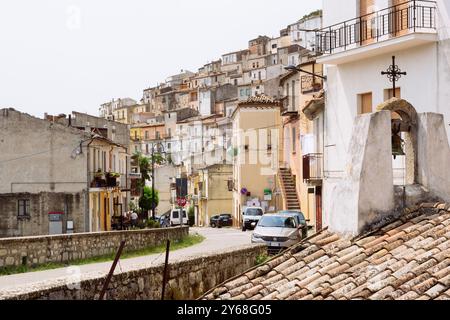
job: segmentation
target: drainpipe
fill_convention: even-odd
[[[89,143],[88,143],[86,148],[87,150],[87,189],[85,203],[85,231],[88,232],[92,232],[91,225],[92,225],[90,219],[90,174],[91,170],[90,165],[90,146],[93,142],[94,140],[95,139],[91,138]]]

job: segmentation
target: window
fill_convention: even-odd
[[[363,114],[372,113],[373,110],[372,105],[372,93],[370,92],[371,93],[360,94],[359,97],[359,114]]]
[[[27,200],[18,200],[18,217],[29,217],[30,215],[30,200],[26,199]]]
[[[149,138],[149,132],[147,131],[145,131],[145,139],[148,140]]]
[[[386,100],[388,100],[394,97],[393,93],[393,89],[392,88],[390,89],[386,89],[384,93],[385,99]],[[401,98],[401,88],[396,88],[395,93],[396,98]]]
[[[292,110],[296,110],[295,105],[296,107],[296,83],[294,79],[292,82]]]
[[[296,128],[294,128],[296,127],[292,128],[292,144],[293,142],[292,147],[293,153],[294,155],[297,151],[296,148],[297,144],[296,135]]]

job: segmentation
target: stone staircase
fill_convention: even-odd
[[[280,181],[282,189],[286,210],[301,210],[300,203],[297,191],[296,182],[292,174],[290,169],[281,168],[279,173]]]

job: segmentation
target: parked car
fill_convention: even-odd
[[[160,224],[161,228],[166,228],[170,227],[170,216],[168,215],[163,215],[159,217],[157,217],[157,219]]]
[[[247,207],[243,213],[242,230],[244,232],[247,230],[252,230],[256,228],[256,226],[264,214],[264,210],[260,207]]]
[[[304,225],[299,225],[295,216],[278,214],[264,215],[260,220],[252,236],[252,243],[257,244],[267,244],[270,253],[277,252],[290,247],[300,242],[303,238],[302,230],[304,229]]]
[[[216,228],[229,227],[233,226],[233,222],[232,215],[230,214],[220,214],[222,215],[218,215],[211,217],[210,221],[210,225],[212,228]]]
[[[184,209],[175,209],[171,211],[170,218],[170,226],[174,226],[189,225],[189,219],[187,213],[188,212]]]
[[[302,235],[304,239],[308,237],[308,224],[309,220],[306,220],[304,215],[301,211],[291,210],[287,210],[285,211],[280,211],[279,213],[280,215],[293,216],[296,218],[297,222],[300,226],[303,226],[302,231]]]

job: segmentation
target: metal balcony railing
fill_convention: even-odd
[[[406,1],[397,5],[353,19],[316,31],[316,48],[318,54],[331,54],[344,51],[368,44],[374,43],[414,32],[423,32],[432,33],[436,32],[436,16],[437,6],[435,1],[416,0]]]
[[[303,157],[303,178],[305,182],[310,182],[323,180],[323,154],[308,154],[304,156]]]

